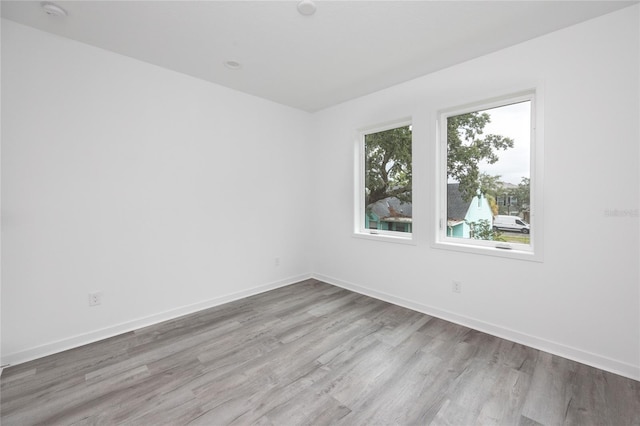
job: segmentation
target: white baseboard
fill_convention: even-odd
[[[269,283],[230,294],[170,310],[149,316],[118,324],[90,332],[81,334],[25,350],[5,355],[1,358],[5,365],[15,365],[71,349],[145,327],[193,313],[240,299],[292,284],[311,278],[311,274],[304,274]]]
[[[15,365],[98,341],[206,309],[312,278],[368,296],[483,332],[607,371],[636,380],[640,380],[640,367],[586,351],[503,327],[409,300],[321,274],[305,274],[266,284],[223,296],[189,305],[82,334],[3,356],[2,360],[5,365]]]
[[[498,337],[521,344],[610,372],[636,380],[640,380],[640,366],[630,364],[586,351],[496,325],[423,304],[412,301],[386,293],[374,290],[355,284],[321,274],[312,274],[313,278],[330,284],[403,307],[480,331]]]

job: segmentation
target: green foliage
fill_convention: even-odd
[[[499,207],[497,203],[496,199],[493,195],[489,194],[485,194],[485,196],[488,202],[493,216],[495,216],[499,214]]]
[[[518,200],[519,204],[522,209],[528,208],[530,204],[530,178],[522,177],[521,182],[519,183],[517,188],[513,191]]]
[[[492,176],[484,172],[480,174],[479,180],[480,184],[480,192],[486,195],[490,193],[495,199],[500,192],[502,188],[501,175],[496,175]]]
[[[365,204],[368,206],[377,201],[390,197],[395,197],[405,202],[411,202],[412,175],[411,148],[412,133],[409,125],[372,134],[366,135],[365,140],[366,178],[366,197]]]
[[[486,197],[492,212],[492,215],[495,216],[499,214],[499,206],[497,200],[498,194],[502,186],[502,184],[500,180],[501,176],[499,175],[491,176],[484,172],[480,174],[479,182],[480,180],[480,191]]]
[[[471,228],[470,234],[470,238],[474,239],[483,240],[502,241],[506,241],[501,232],[492,228],[491,222],[485,219],[481,219],[477,222],[472,222],[464,221]]]
[[[479,164],[482,160],[492,165],[499,160],[496,150],[505,150],[514,146],[514,141],[510,138],[498,135],[483,135],[484,128],[490,121],[490,115],[485,112],[474,112],[447,118],[447,144],[448,148],[447,161],[447,176],[459,183],[459,189],[465,201],[470,201],[477,193],[481,186]]]
[[[483,161],[492,164],[498,161],[497,151],[513,147],[515,141],[504,136],[488,134],[484,135],[484,128],[490,121],[490,115],[485,112],[474,112],[447,118],[447,140],[448,144],[447,167],[447,177],[460,183],[459,188],[464,200],[469,202],[478,191],[493,196],[492,210],[495,210],[500,176],[491,176],[480,173],[479,163]],[[405,126],[376,133],[365,135],[365,157],[366,163],[365,178],[366,196],[365,205],[369,206],[377,201],[390,197],[395,197],[405,202],[411,202],[412,178],[411,147],[412,136],[410,126]]]

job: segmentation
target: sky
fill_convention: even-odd
[[[514,147],[503,151],[498,151],[499,161],[492,165],[485,162],[480,162],[480,171],[492,175],[502,175],[501,181],[518,185],[523,177],[530,177],[530,138],[531,134],[530,119],[530,102],[529,101],[483,111],[489,113],[492,121],[485,127],[485,134],[495,134],[509,137],[514,140]]]

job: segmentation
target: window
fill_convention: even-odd
[[[536,187],[535,164],[536,141],[535,137],[535,95],[533,91],[521,94],[451,110],[440,113],[439,128],[438,201],[436,246],[511,257],[530,258],[534,260],[534,239],[539,237],[541,221],[534,220]]]
[[[400,122],[393,125],[362,132],[358,145],[358,153],[360,174],[357,179],[356,234],[383,237],[391,237],[410,240],[412,235],[412,128],[410,122]]]

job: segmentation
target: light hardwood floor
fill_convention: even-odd
[[[483,425],[640,425],[640,382],[625,378],[314,280],[299,283],[7,369],[1,377],[1,416],[2,426],[40,424],[81,425],[91,424],[314,425],[386,425],[390,424]]]

